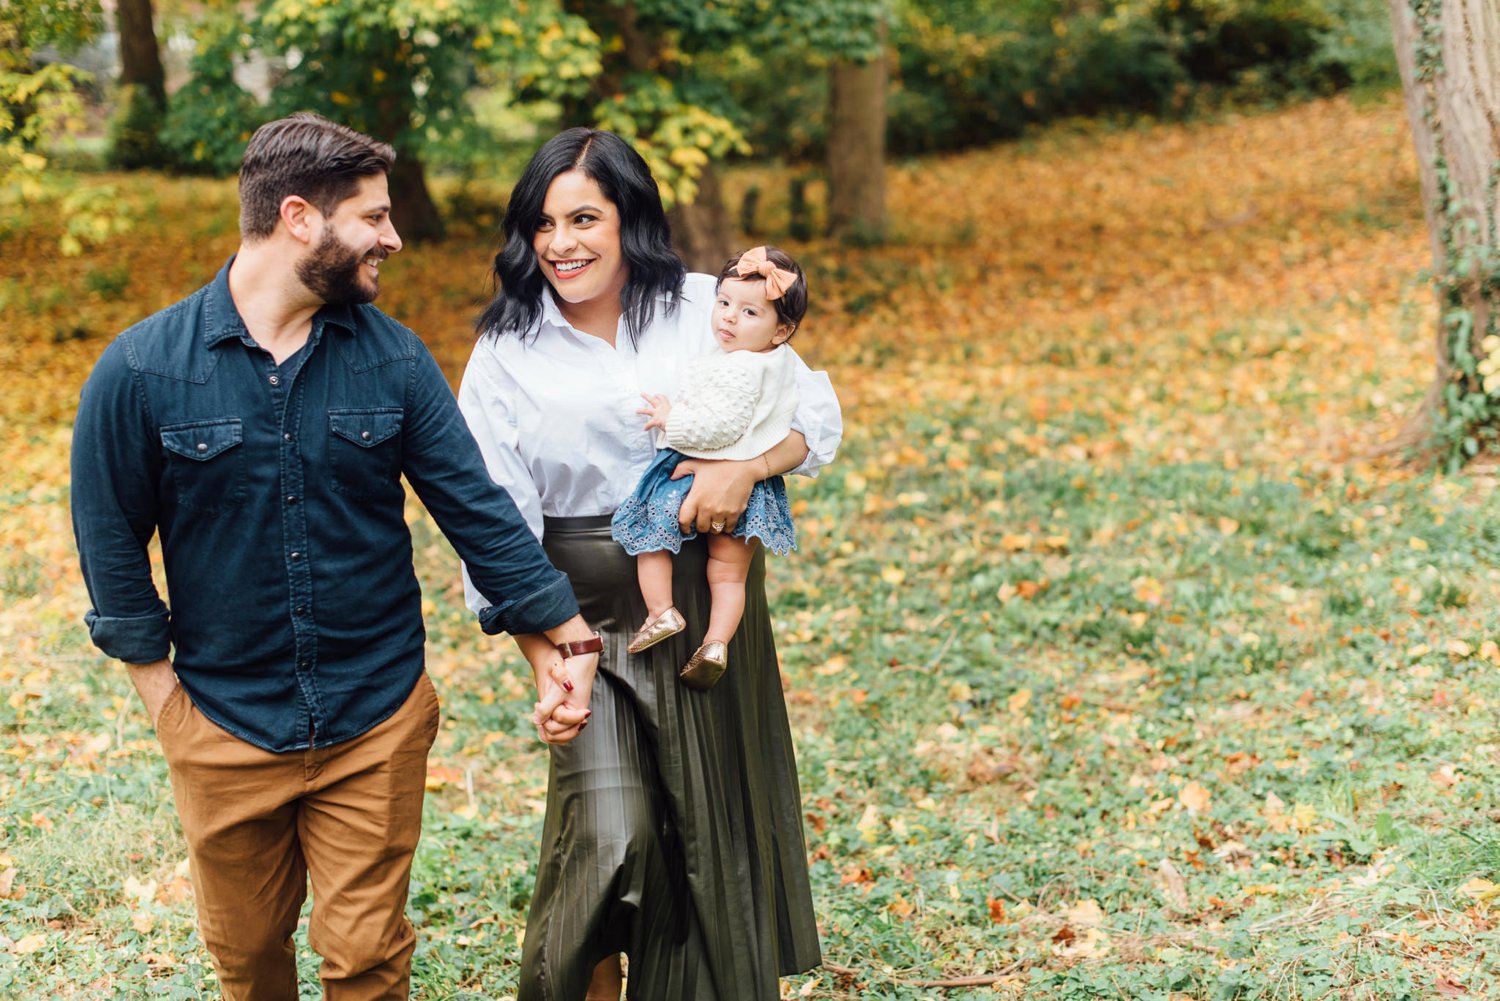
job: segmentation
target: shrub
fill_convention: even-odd
[[[108,136],[108,161],[111,166],[123,169],[135,169],[160,166],[168,158],[159,137],[166,110],[158,94],[149,87],[138,85],[127,85],[120,88],[116,110],[109,123]]]
[[[890,38],[892,81],[888,109],[888,143],[895,155],[964,147],[1019,136],[1027,126],[1060,117],[1120,113],[1182,115],[1223,100],[1264,102],[1352,87],[1389,87],[1398,81],[1383,0],[1122,0],[1097,4],[1064,3],[1060,0],[1016,0],[1002,4],[975,4],[958,0],[897,0]],[[806,53],[786,50],[755,57],[739,52],[721,62],[718,77],[753,115],[739,123],[755,149],[795,160],[821,159],[826,141],[827,88],[824,74],[810,69]]]
[[[237,59],[243,59],[242,22],[236,17],[226,17],[207,23],[199,37],[197,50],[190,65],[190,82],[174,94],[160,138],[173,168],[184,172],[226,176],[237,171],[243,150],[254,130],[271,118],[270,113],[234,81],[233,68]]]

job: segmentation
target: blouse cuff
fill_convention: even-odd
[[[841,412],[826,372],[805,372],[799,385],[801,402],[791,423],[791,429],[802,433],[806,440],[808,452],[803,462],[789,471],[789,475],[801,475],[816,479],[820,470],[834,460],[841,442],[843,429]]]

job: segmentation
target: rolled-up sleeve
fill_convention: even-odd
[[[792,422],[792,429],[801,432],[806,440],[808,452],[804,462],[789,472],[816,478],[819,470],[834,460],[841,442],[843,429],[841,409],[827,372],[810,370],[799,358],[797,362],[797,381],[799,403]]]
[[[150,663],[168,657],[171,640],[169,613],[153,582],[147,547],[157,525],[161,455],[152,437],[147,412],[122,337],[105,350],[83,389],[74,429],[71,459],[71,514],[83,577],[93,606],[83,616],[94,644],[107,655],[129,663]]]
[[[405,437],[403,471],[465,565],[478,599],[472,605],[485,632],[533,633],[552,628],[579,613],[568,577],[554,568],[510,494],[491,479],[479,449],[435,360],[418,341],[409,414],[411,431]]]

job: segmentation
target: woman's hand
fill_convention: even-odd
[[[641,393],[642,398],[646,401],[646,406],[639,408],[636,412],[649,418],[643,430],[661,429],[664,433],[666,429],[666,423],[672,407],[670,400],[666,396]]]
[[[574,679],[571,691],[566,690],[562,685],[550,679],[539,688],[540,701],[534,707],[532,722],[537,726],[540,739],[551,744],[564,744],[576,738],[587,725],[592,713],[588,706],[599,657],[597,652],[570,658],[563,662],[563,670]]]
[[[690,474],[694,476],[694,481],[682,503],[678,520],[684,535],[696,530],[701,533],[727,533],[732,531],[745,510],[751,491],[764,473],[765,465],[759,458],[747,461],[687,459],[678,464],[672,475],[674,480]]]
[[[539,698],[533,710],[532,720],[542,741],[553,744],[568,743],[581,733],[591,714],[588,705],[598,662],[598,654],[586,654],[564,660],[553,642],[542,634],[524,634],[515,636],[516,643],[532,668]]]

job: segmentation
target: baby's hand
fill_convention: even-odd
[[[644,426],[644,430],[659,429],[665,431],[667,419],[671,409],[671,401],[665,396],[642,393],[642,398],[646,401],[646,405],[635,412],[649,418]]]

